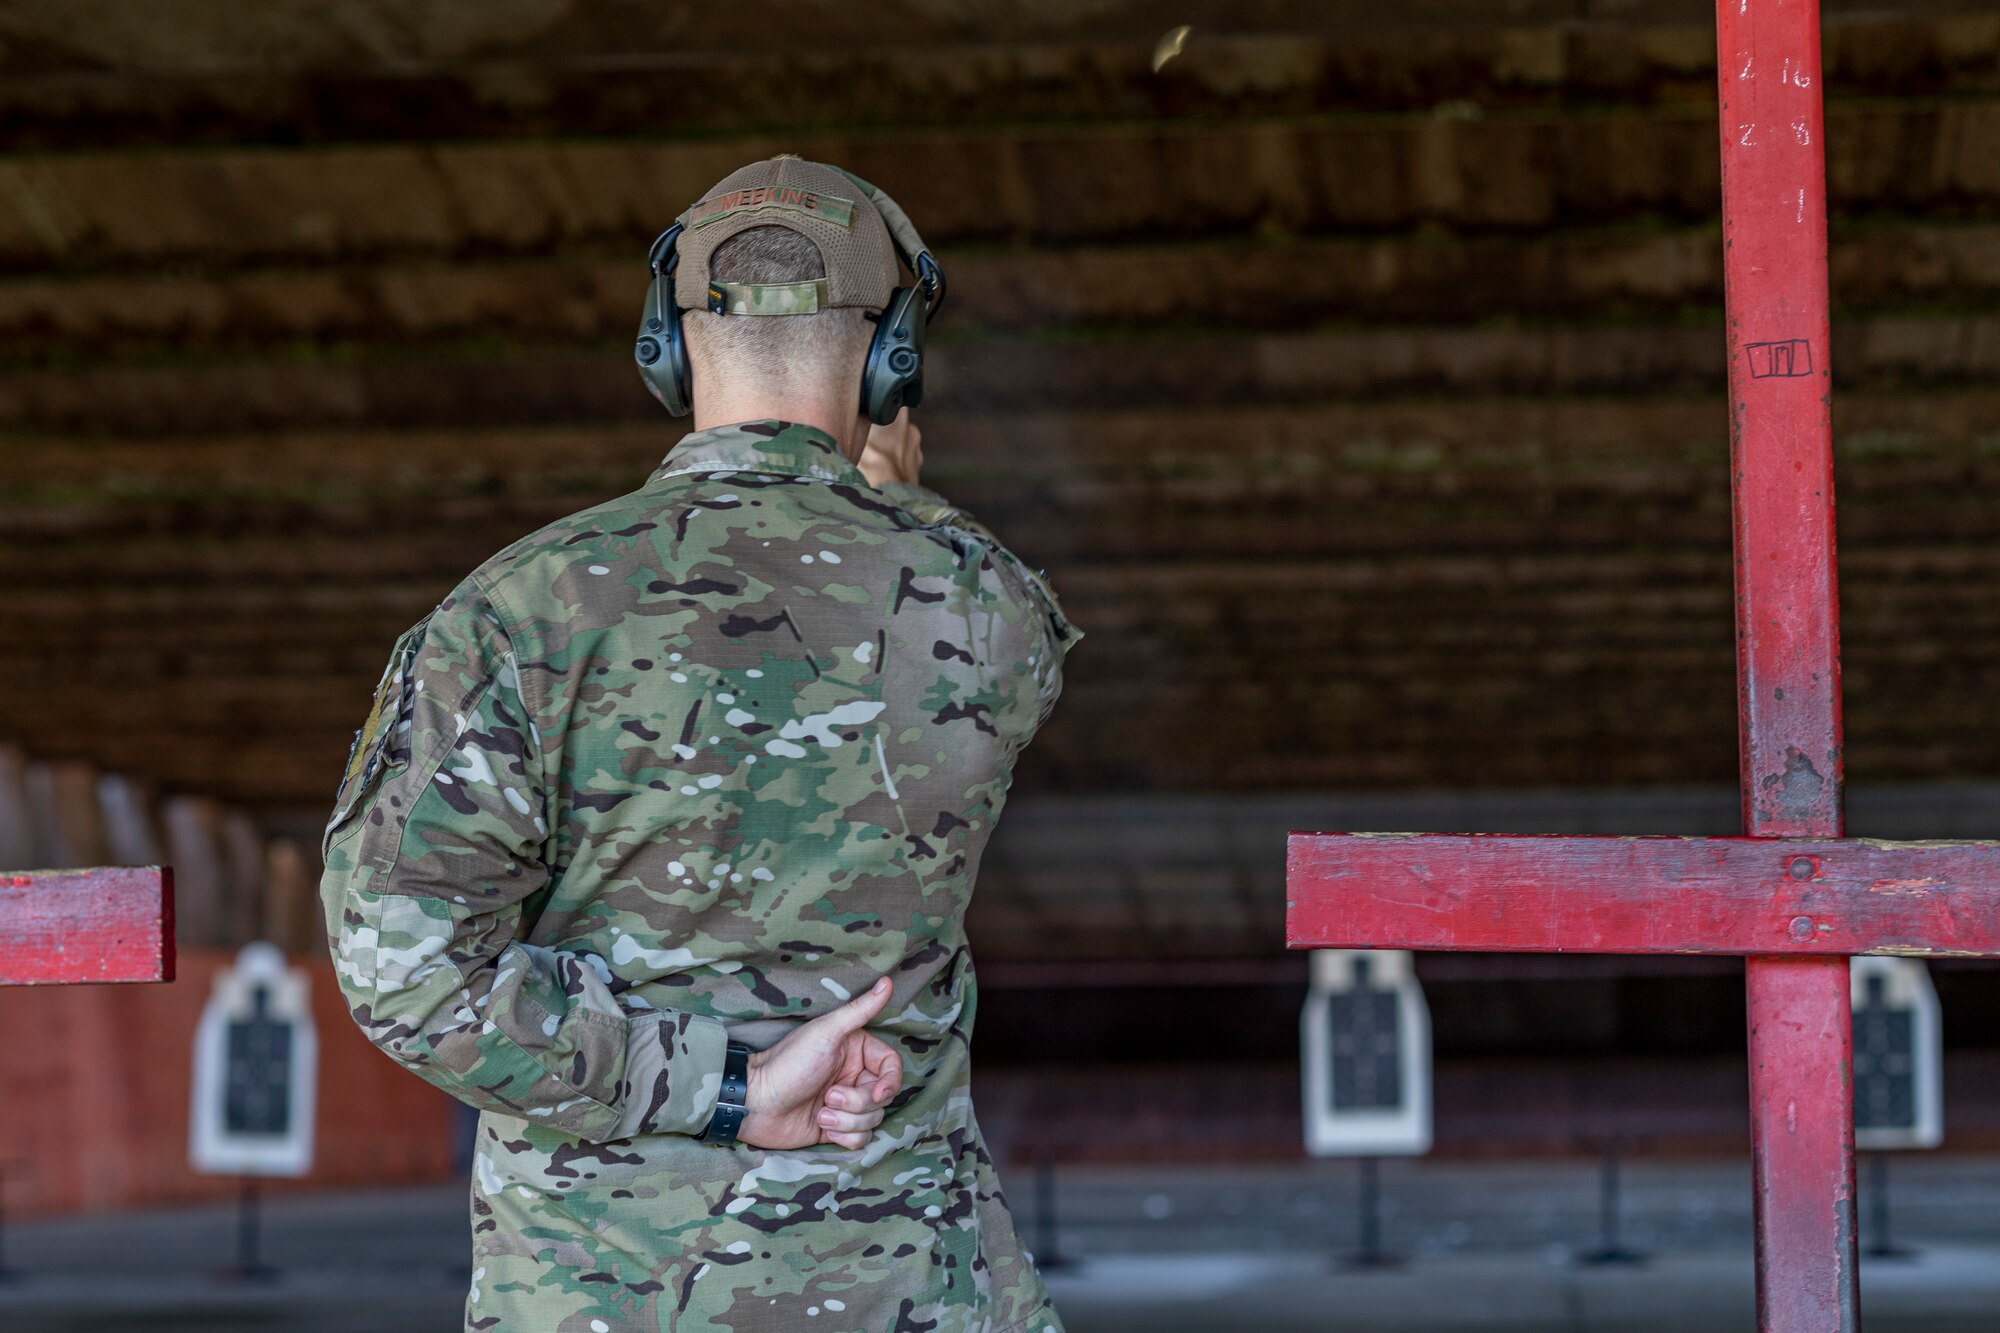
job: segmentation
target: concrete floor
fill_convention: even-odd
[[[1412,1264],[1400,1272],[1339,1272],[1295,1256],[1215,1255],[1200,1258],[1120,1257],[1094,1261],[1082,1274],[1052,1276],[1050,1286],[1072,1333],[1119,1333],[1171,1329],[1179,1333],[1228,1333],[1314,1330],[1320,1333],[1525,1333],[1754,1333],[1753,1274],[1747,1257],[1675,1256],[1637,1268],[1583,1270],[1516,1257],[1478,1256]],[[1888,1272],[1864,1264],[1864,1312],[1868,1333],[1991,1333],[2000,1326],[2000,1249],[1985,1251],[1936,1251]]]
[[[1402,1261],[1391,1268],[1355,1270],[1341,1261],[1356,1243],[1354,1166],[1319,1162],[1288,1168],[1075,1168],[1054,1179],[1055,1245],[1040,1228],[1037,1180],[1023,1171],[1003,1176],[1020,1223],[1043,1253],[1068,1259],[1045,1276],[1072,1333],[1313,1329],[1355,1333],[1749,1333],[1754,1328],[1746,1166],[1742,1163],[1636,1163],[1625,1170],[1621,1241],[1650,1255],[1644,1264],[1591,1266],[1577,1259],[1600,1244],[1598,1178],[1593,1163],[1417,1163],[1384,1166],[1383,1241]],[[265,1254],[281,1271],[271,1282],[231,1283],[214,1275],[232,1259],[234,1210],[215,1207],[48,1220],[12,1228],[5,1239],[10,1280],[0,1282],[0,1329],[58,1333],[166,1330],[428,1333],[457,1326],[465,1280],[463,1190],[457,1186],[288,1200],[268,1207]],[[1898,1237],[1914,1257],[1863,1263],[1863,1300],[1869,1333],[1991,1333],[2000,1328],[2000,1159],[1931,1157],[1898,1161],[1894,1183]]]

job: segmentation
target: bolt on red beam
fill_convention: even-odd
[[[1738,636],[1741,766],[1746,834],[1839,837],[1843,778],[1834,528],[1820,27],[1817,0],[1718,0],[1718,64]],[[1858,1327],[1848,968],[1841,959],[1753,958],[1747,964],[1753,1127],[1759,1328],[1766,1333],[1850,1333]]]

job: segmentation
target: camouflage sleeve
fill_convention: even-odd
[[[990,528],[934,490],[914,482],[891,482],[878,488],[897,505],[918,518],[925,525],[951,528],[980,542],[1042,612],[1045,649],[1031,664],[1038,688],[1041,720],[1047,721],[1061,689],[1061,661],[1084,636],[1065,613],[1044,572],[1030,570],[999,539]]]
[[[697,1132],[705,1126],[718,1095],[727,1035],[719,1020],[675,1011],[622,1008],[599,957],[525,943],[533,903],[550,882],[548,804],[538,733],[523,700],[515,653],[504,624],[478,586],[467,583],[398,641],[352,756],[326,840],[322,894],[336,974],[355,1019],[375,1044],[429,1081],[473,1106],[536,1120],[581,1139],[605,1142],[653,1132]]]

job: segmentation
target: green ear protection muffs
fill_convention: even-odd
[[[901,260],[918,281],[915,287],[896,287],[878,320],[865,363],[860,396],[861,411],[875,424],[888,425],[903,406],[915,407],[922,402],[924,346],[928,325],[942,307],[946,292],[945,276],[905,213],[889,195],[845,169],[841,171],[870,199],[883,219]]]
[[[649,269],[653,277],[647,291],[635,356],[641,377],[652,395],[674,416],[684,416],[692,410],[692,375],[682,328],[681,314],[674,295],[674,275],[680,260],[674,244],[685,227],[678,221],[655,240],[649,253]]]
[[[903,406],[918,406],[922,401],[924,348],[928,324],[942,306],[946,291],[945,276],[905,214],[890,196],[852,174],[842,171],[873,202],[884,221],[900,259],[917,278],[916,286],[895,288],[877,321],[864,366],[859,397],[860,410],[875,424],[888,424]],[[692,411],[692,377],[678,304],[674,295],[674,277],[679,261],[676,243],[685,226],[679,220],[656,239],[649,252],[650,281],[634,352],[640,375],[650,392],[674,416]]]

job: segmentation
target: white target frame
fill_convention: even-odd
[[[315,1130],[317,1047],[306,972],[288,967],[284,954],[273,944],[255,941],[241,949],[233,966],[216,974],[196,1031],[191,1099],[189,1159],[194,1170],[213,1174],[296,1177],[311,1171]],[[268,989],[270,1016],[293,1028],[286,1130],[282,1135],[248,1135],[228,1131],[225,1108],[228,1077],[227,1040],[229,1024],[252,1016],[254,988],[261,984]]]
[[[1885,979],[1885,995],[1891,1007],[1908,1009],[1912,1013],[1913,1123],[1906,1127],[1855,1127],[1855,1146],[1864,1151],[1921,1150],[1938,1148],[1943,1141],[1941,1008],[1926,966],[1917,959],[1867,954],[1850,960],[1851,1005],[1858,1012],[1866,996],[1867,982],[1875,976]]]
[[[1315,950],[1310,954],[1311,984],[1301,1019],[1301,1034],[1304,1128],[1308,1152],[1319,1157],[1414,1156],[1426,1154],[1432,1146],[1432,1051],[1430,1018],[1411,952],[1388,950]],[[1355,989],[1355,961],[1366,957],[1372,984],[1399,996],[1397,1033],[1401,1103],[1396,1109],[1342,1108],[1333,1104],[1332,1044],[1326,1003],[1332,996]]]

